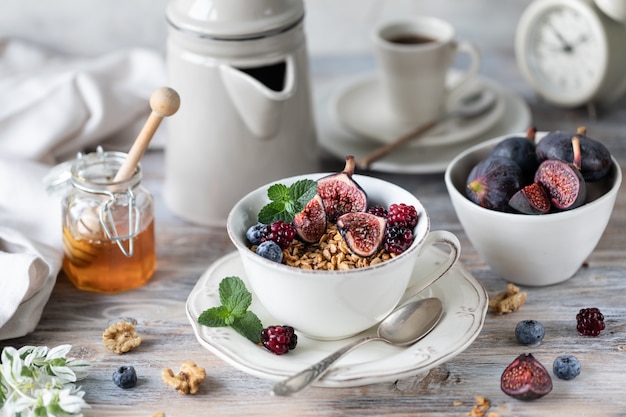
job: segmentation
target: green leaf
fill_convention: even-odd
[[[317,193],[317,182],[312,180],[298,180],[289,187],[282,184],[275,184],[269,187],[268,192],[268,198],[272,201],[260,210],[258,217],[258,221],[265,224],[270,224],[278,220],[282,220],[288,223],[292,222],[295,215],[302,211],[306,205]]]
[[[198,323],[210,327],[231,327],[245,337],[255,343],[260,342],[261,333],[263,329],[260,319],[252,312],[247,310],[252,302],[252,295],[247,289],[244,282],[238,277],[233,276],[223,278],[219,286],[219,290],[221,305],[217,307],[212,307],[202,312],[198,318]]]
[[[289,188],[290,192],[290,200],[297,201],[303,208],[317,193],[317,182],[312,180],[300,180],[296,182]]]
[[[281,202],[288,201],[290,196],[290,192],[288,187],[282,184],[274,184],[268,188],[268,193],[267,191],[268,198],[272,201],[277,202]]]
[[[232,326],[236,331],[254,343],[258,343],[261,342],[261,333],[263,329],[263,326],[260,320],[254,313],[250,311],[246,311],[245,313],[233,322]]]
[[[219,289],[221,305],[225,307],[232,317],[227,319],[227,323],[229,324],[244,313],[250,305],[252,301],[252,296],[245,286],[245,284],[238,276],[225,277],[220,283]]]
[[[258,217],[258,221],[264,224],[270,224],[278,220],[284,220],[288,217],[288,213],[285,212],[285,202],[271,202],[264,206],[260,211]],[[293,220],[292,218],[289,222]]]
[[[227,327],[229,324],[230,312],[227,308],[223,306],[209,308],[202,312],[198,318],[198,323],[205,326],[210,327]]]

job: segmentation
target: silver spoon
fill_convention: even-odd
[[[340,349],[313,365],[273,386],[271,393],[280,396],[290,396],[308,387],[325,374],[332,364],[349,352],[362,345],[374,341],[381,341],[398,346],[406,346],[414,344],[425,336],[436,326],[443,314],[443,306],[441,300],[437,298],[429,298],[413,301],[405,304],[394,311],[380,323],[377,332],[377,336],[369,336],[356,340]]]
[[[453,118],[469,119],[484,114],[493,107],[496,101],[496,94],[490,90],[480,90],[471,93],[459,100],[458,106],[453,110],[434,120],[425,123],[410,131],[391,142],[378,148],[361,158],[357,162],[357,166],[362,169],[367,169],[375,161],[386,155],[397,148],[446,120]]]

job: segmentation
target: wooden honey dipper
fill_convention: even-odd
[[[130,179],[134,173],[141,158],[147,149],[151,140],[164,117],[170,116],[177,112],[180,106],[180,97],[176,91],[168,87],[161,87],[154,91],[150,98],[150,106],[152,111],[131,147],[126,158],[114,177],[113,182],[120,182]],[[64,232],[63,240],[67,251],[67,256],[76,266],[87,266],[99,253],[96,247],[85,242],[75,240],[69,232]],[[79,220],[80,225],[92,235],[102,235],[99,216],[96,210],[84,210]]]

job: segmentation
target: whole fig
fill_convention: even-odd
[[[582,163],[580,169],[583,178],[587,181],[596,181],[602,179],[610,170],[612,163],[611,154],[604,144],[596,140],[586,136],[586,128],[580,126],[575,134],[559,131],[555,131],[548,134],[537,144],[536,149],[537,160],[541,163],[545,160],[552,159],[557,159],[569,162],[573,160],[573,150],[571,144],[571,140],[573,136],[579,137],[582,156]]]
[[[510,212],[509,199],[522,187],[523,181],[523,177],[522,170],[516,162],[509,158],[498,156],[489,156],[480,162],[471,170],[466,182],[466,194],[469,199],[480,206],[493,210]]]
[[[535,175],[535,181],[543,185],[549,194],[552,205],[559,210],[565,210],[572,209],[584,204],[586,197],[586,183],[580,171],[581,161],[581,150],[579,138],[575,135],[571,140],[571,146],[573,149],[573,163],[568,163],[562,160],[554,159],[545,160],[540,165]]]
[[[536,128],[532,127],[527,130],[526,136],[515,136],[509,137],[501,141],[494,147],[490,153],[493,156],[500,156],[509,158],[515,161],[519,165],[522,170],[524,178],[524,184],[530,184],[533,180],[534,174],[538,166],[538,162],[536,156],[536,147],[535,142]]]
[[[386,219],[366,212],[353,212],[344,214],[337,219],[337,227],[351,251],[355,254],[362,257],[368,257],[374,255],[379,249],[383,242],[387,222]]]
[[[337,218],[346,213],[353,212],[364,212],[367,208],[367,196],[365,192],[352,178],[355,167],[355,161],[353,156],[347,156],[345,166],[342,172],[336,174],[332,174],[317,180],[318,184],[318,193],[322,199],[325,212],[328,220],[334,222]]]
[[[531,353],[519,355],[513,362],[506,367],[501,377],[501,390],[506,394],[514,398],[521,400],[534,400],[542,397],[552,391],[552,381],[550,375],[543,365],[538,361],[534,357]]]

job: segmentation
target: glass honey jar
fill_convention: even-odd
[[[71,188],[63,198],[62,211],[63,246],[64,250],[63,270],[74,285],[82,290],[106,293],[115,293],[139,287],[145,284],[155,272],[156,262],[153,205],[152,195],[141,185],[142,173],[140,164],[128,180],[114,181],[114,177],[128,155],[121,152],[105,152],[99,147],[96,152],[78,155],[71,165]]]

